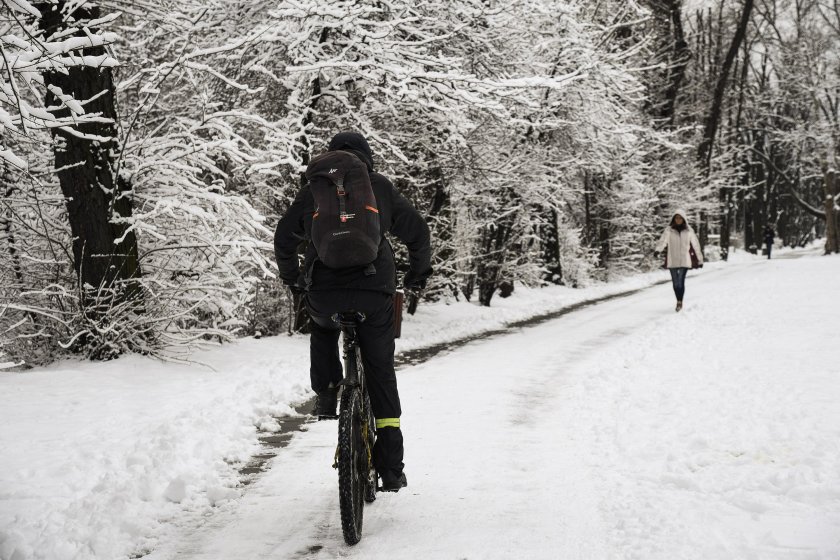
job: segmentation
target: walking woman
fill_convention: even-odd
[[[685,211],[677,210],[673,215],[669,225],[665,229],[656,247],[656,257],[665,250],[665,268],[669,269],[672,278],[673,286],[677,301],[676,312],[682,309],[685,288],[685,279],[689,268],[703,268],[703,258],[699,241],[693,230],[687,223]]]

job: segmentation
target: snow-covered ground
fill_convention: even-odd
[[[840,553],[840,372],[830,326],[840,311],[835,297],[840,258],[809,256],[801,259],[749,260],[706,267],[701,275],[689,274],[685,312],[673,314],[670,285],[584,309],[538,327],[476,343],[400,373],[409,489],[382,497],[366,510],[365,539],[351,550],[341,540],[334,471],[330,467],[335,439],[335,423],[314,423],[274,459],[271,470],[245,489],[239,487],[238,467],[259,449],[257,429],[277,429],[273,416],[293,414],[292,405],[308,398],[308,344],[303,336],[248,340],[195,355],[196,360],[213,367],[164,364],[135,356],[104,364],[67,362],[41,370],[0,376],[0,558],[117,558],[153,550],[149,558],[270,558],[357,556],[363,558],[837,558]],[[520,290],[488,309],[465,303],[425,306],[405,324],[399,351],[460,338],[584,300],[649,285],[668,276],[660,271],[614,284],[583,289]]]

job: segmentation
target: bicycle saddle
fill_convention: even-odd
[[[366,319],[366,315],[364,313],[353,311],[348,311],[334,314],[331,318],[333,322],[338,323],[343,327],[353,327],[361,323]]]

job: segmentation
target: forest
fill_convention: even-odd
[[[732,248],[760,252],[764,227],[774,227],[778,243],[797,247],[824,238],[826,253],[840,253],[840,0],[106,0],[4,0],[0,27],[0,364],[37,366],[67,355],[103,360],[134,351],[179,360],[180,351],[204,342],[305,330],[299,301],[277,278],[272,245],[273,228],[302,185],[305,166],[341,130],[360,131],[372,145],[376,167],[422,212],[432,231],[434,272],[423,298],[471,300],[486,307],[520,286],[556,284],[578,287],[658,267],[652,248],[675,208],[685,209],[709,259],[726,260]]]

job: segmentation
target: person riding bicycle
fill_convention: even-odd
[[[340,327],[332,316],[345,311],[358,311],[366,316],[357,329],[376,426],[377,437],[373,453],[374,465],[381,478],[383,490],[397,491],[407,485],[403,463],[404,447],[400,423],[401,409],[394,367],[394,319],[393,296],[396,289],[396,270],[392,248],[384,233],[391,233],[405,244],[409,252],[410,270],[405,274],[404,285],[409,290],[421,290],[431,272],[430,231],[424,219],[406,198],[402,196],[387,178],[374,171],[372,151],[365,137],[355,132],[341,132],[331,140],[327,150],[349,152],[366,164],[379,215],[381,236],[377,256],[371,265],[339,269],[328,267],[321,262],[312,243],[306,249],[302,274],[299,266],[298,247],[303,239],[309,239],[315,207],[314,198],[308,184],[303,186],[277,226],[274,239],[275,253],[281,279],[295,292],[305,291],[307,308],[311,318],[310,355],[311,386],[317,395],[314,415],[336,417],[338,385],[343,378],[338,345]]]

